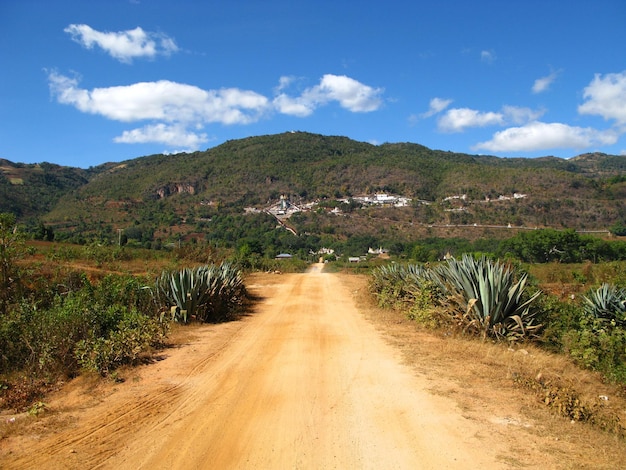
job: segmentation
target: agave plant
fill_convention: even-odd
[[[435,271],[435,277],[443,295],[442,304],[464,330],[480,334],[484,337],[491,336],[513,340],[535,334],[541,325],[535,324],[536,311],[532,310],[531,305],[541,292],[525,297],[527,285],[527,274],[518,275],[511,267],[496,261],[492,261],[483,256],[479,260],[465,254],[461,260],[451,259],[445,264],[438,267]]]
[[[175,320],[186,323],[192,318],[202,321],[219,321],[227,319],[232,314],[232,310],[242,301],[245,294],[245,289],[240,271],[236,269],[229,263],[223,263],[219,266],[209,265],[192,268],[187,268],[177,271],[164,271],[156,281],[156,292],[160,303],[169,306]]]
[[[617,287],[608,283],[604,283],[596,290],[591,290],[587,296],[583,296],[585,313],[593,317],[598,319],[616,323],[617,325],[626,326],[626,289]]]

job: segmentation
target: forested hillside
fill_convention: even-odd
[[[257,226],[265,229],[276,224],[259,212],[279,202],[281,197],[302,210],[284,222],[299,235],[314,235],[323,243],[359,236],[375,241],[405,241],[427,236],[480,238],[486,236],[504,237],[512,235],[490,226],[592,230],[604,230],[625,225],[626,215],[626,157],[591,153],[566,160],[552,157],[533,159],[510,159],[445,152],[410,143],[367,144],[344,137],[290,132],[231,141],[202,152],[147,156],[114,164],[110,163],[86,170],[49,165],[19,165],[3,161],[0,182],[1,211],[12,211],[22,219],[33,217],[54,229],[57,236],[81,241],[98,240],[118,241],[121,230],[127,239],[146,245],[161,244],[183,239],[219,240],[234,244],[248,235],[232,227]],[[355,202],[357,197],[383,193],[411,199],[406,207],[368,206]],[[472,227],[458,230],[457,225]]]
[[[62,196],[88,182],[88,172],[77,168],[64,167],[50,163],[30,164],[14,163],[0,158],[0,212],[10,212],[23,220],[44,215],[51,210]]]

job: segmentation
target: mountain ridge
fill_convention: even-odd
[[[303,202],[348,200],[354,196],[381,193],[400,195],[418,201],[429,201],[429,205],[415,202],[408,208],[394,210],[395,217],[408,223],[484,224],[489,223],[584,229],[603,229],[626,220],[626,157],[589,152],[569,159],[549,156],[531,159],[464,154],[432,149],[410,142],[375,145],[340,136],[328,136],[303,132],[288,132],[227,141],[208,150],[170,155],[157,154],[116,162],[108,162],[86,170],[49,164],[17,164],[0,159],[0,211],[14,211],[23,221],[39,220],[50,226],[69,231],[96,232],[106,225],[108,233],[123,227],[139,225],[165,237],[174,232],[185,234],[206,230],[196,222],[217,216],[242,214],[245,207],[262,209],[282,196],[299,203]],[[316,216],[325,218],[318,225],[347,225],[318,212],[300,216],[302,227],[313,227]],[[507,199],[515,194],[526,194],[525,198]],[[368,211],[376,218],[377,208]],[[463,199],[446,199],[463,195]]]

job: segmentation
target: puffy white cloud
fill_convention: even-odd
[[[327,74],[322,77],[319,87],[319,92],[322,96],[326,96],[330,100],[335,100],[339,102],[340,106],[353,112],[369,112],[378,109],[382,103],[380,96],[383,90],[379,88],[373,88],[363,84],[349,77]]]
[[[523,124],[537,119],[545,112],[541,110],[537,111],[529,108],[506,105],[498,112],[484,112],[468,108],[454,108],[449,110],[438,119],[438,129],[443,132],[462,132],[469,128],[478,127],[484,127],[494,125],[502,126],[510,124]]]
[[[140,143],[155,142],[191,148],[206,141],[206,134],[187,130],[194,126],[197,130],[210,123],[220,123],[226,125],[254,123],[274,111],[301,117],[310,115],[317,107],[335,100],[343,107],[353,112],[366,112],[375,110],[382,104],[381,89],[375,89],[346,76],[325,75],[316,86],[305,90],[300,96],[294,98],[282,93],[271,102],[267,97],[253,91],[234,88],[225,88],[213,90],[205,90],[195,86],[164,80],[153,82],[141,82],[123,86],[88,89],[80,88],[78,78],[69,77],[54,71],[48,73],[49,86],[53,97],[60,103],[73,106],[81,112],[99,115],[112,120],[124,122],[153,121],[149,125],[125,132],[114,140],[121,143]],[[288,86],[293,79],[282,77],[277,91]]]
[[[610,73],[605,75],[597,74],[588,86],[584,88],[583,96],[587,101],[578,107],[578,113],[583,114],[598,115],[607,120],[614,119],[619,125],[626,126],[626,71],[619,73]]]
[[[206,133],[199,134],[188,131],[183,125],[167,125],[163,123],[153,125],[149,125],[128,131],[124,131],[122,135],[114,138],[114,142],[119,143],[161,143],[170,146],[182,146],[191,149],[197,149],[202,144],[209,142]]]
[[[130,30],[115,32],[100,32],[85,24],[71,24],[63,30],[70,35],[73,40],[87,49],[92,49],[96,44],[114,58],[122,62],[129,63],[135,58],[143,57],[152,58],[158,55],[168,55],[179,50],[174,40],[166,35],[160,33],[146,32],[140,27]]]
[[[426,112],[419,115],[423,118],[427,118],[439,113],[448,107],[454,100],[449,99],[445,99],[436,97],[431,99],[429,105],[429,110]]]
[[[293,97],[281,92],[274,98],[274,105],[280,113],[303,117],[311,114],[315,109],[332,101],[338,102],[340,106],[352,112],[369,112],[379,109],[382,104],[381,96],[383,91],[381,88],[373,88],[349,77],[327,74],[321,78],[319,85],[305,89],[300,96]],[[290,82],[283,76],[278,90],[282,89]]]
[[[541,93],[548,90],[551,85],[556,79],[559,73],[557,70],[544,77],[536,79],[534,83],[532,88],[532,92],[536,94]]]
[[[548,123],[533,121],[523,126],[517,127],[512,127],[496,133],[490,141],[483,142],[474,146],[472,150],[484,150],[496,152],[533,151],[561,148],[583,149],[597,145],[611,145],[617,141],[619,134],[613,130],[601,131],[591,128],[582,128],[559,123]]]
[[[285,94],[279,94],[273,99],[273,104],[280,113],[300,117],[305,117],[310,115],[314,112],[316,104],[310,100],[303,97],[291,97]]]
[[[448,110],[438,121],[438,127],[440,131],[447,132],[461,132],[467,128],[474,127],[482,127],[492,125],[502,125],[504,122],[504,117],[501,113],[489,112],[482,112],[467,108],[456,108]]]
[[[84,112],[101,115],[109,119],[125,122],[131,122],[145,120],[156,120],[168,122],[196,122],[207,123],[218,122],[224,124],[246,124],[257,121],[269,108],[269,102],[267,98],[252,91],[242,90],[232,88],[207,91],[194,86],[163,80],[155,82],[142,82],[129,85],[87,90],[78,88],[78,80],[53,72],[48,75],[52,93],[60,103],[71,105]]]

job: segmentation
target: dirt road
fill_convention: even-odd
[[[41,436],[25,438],[9,450],[0,448],[0,468],[207,469],[428,469],[508,468],[502,456],[508,453],[485,435],[476,421],[464,418],[452,399],[427,392],[432,384],[403,365],[398,352],[386,343],[372,325],[357,311],[352,293],[338,275],[321,273],[319,264],[308,273],[256,277],[248,289],[263,297],[250,315],[237,322],[203,328],[189,345],[166,351],[163,360],[145,367],[104,396],[76,397],[67,391],[49,402],[50,411],[66,417],[58,431],[42,430]]]

